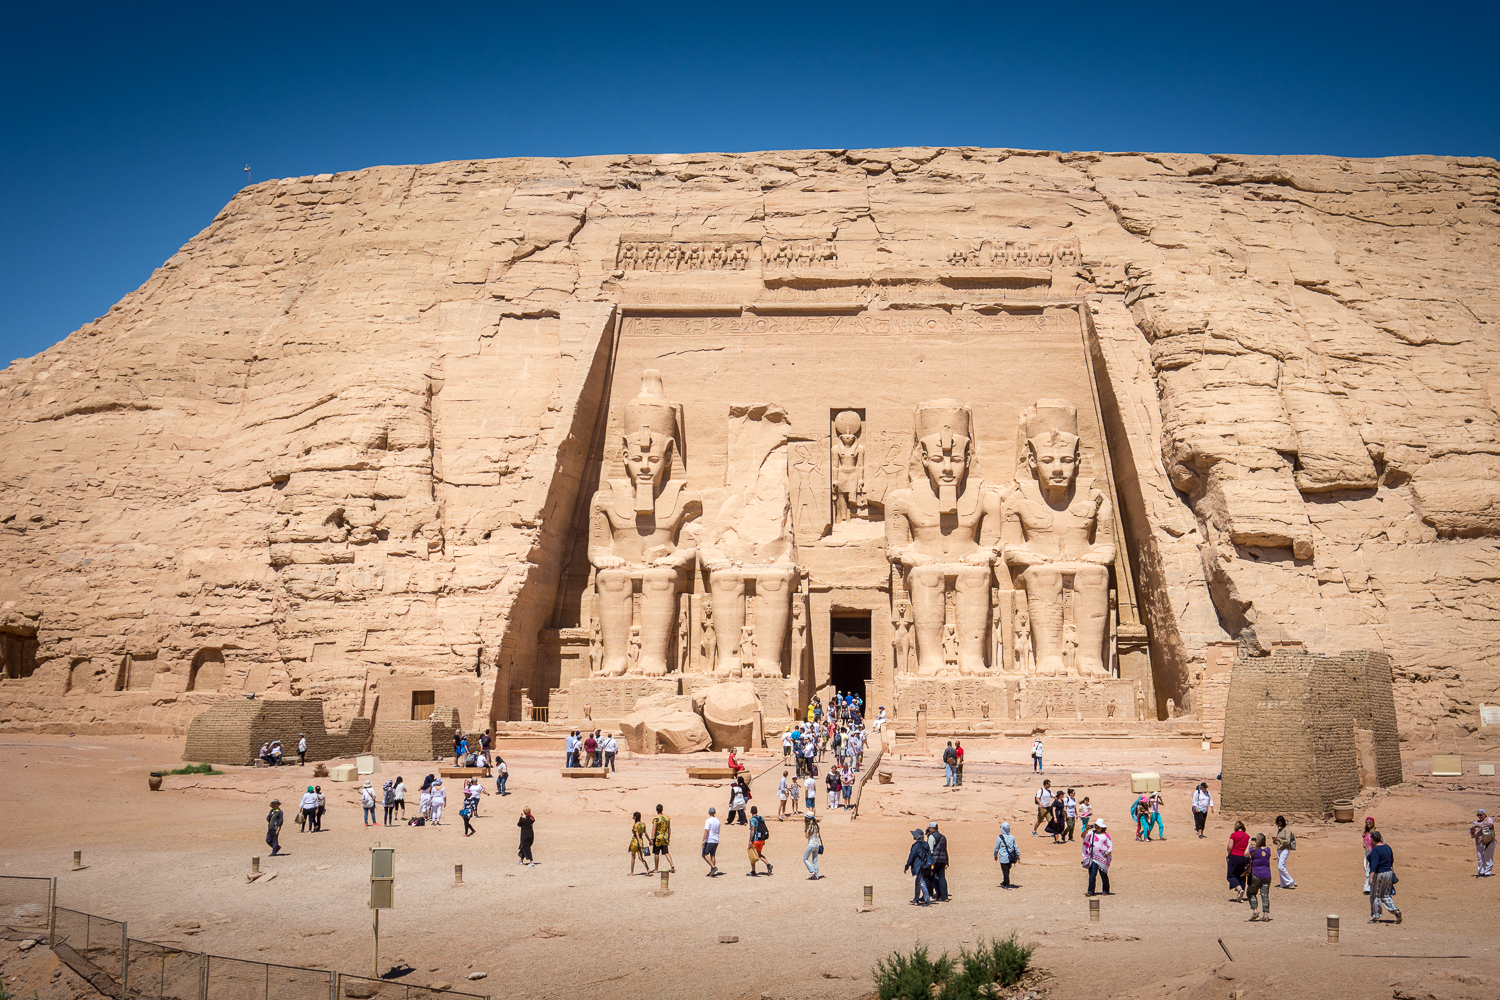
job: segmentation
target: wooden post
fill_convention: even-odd
[[[1327,917],[1327,941],[1331,944],[1335,944],[1339,942],[1340,930],[1340,919],[1338,915],[1330,913]]]
[[[1089,899],[1089,921],[1096,923],[1100,921],[1100,900],[1096,898]]]
[[[873,907],[873,885],[867,884],[863,888],[864,908],[869,909]]]
[[[254,874],[259,874],[260,870],[260,864],[261,858],[258,856],[252,856],[251,873]]]
[[[82,854],[81,850],[75,850],[73,853],[73,863],[72,870],[76,871],[82,868],[81,856]]]
[[[372,978],[379,979],[379,961],[378,957],[379,947],[379,908],[372,908],[373,920],[372,974]]]
[[[454,869],[455,872],[454,885],[463,885],[463,868],[462,864],[455,864]]]

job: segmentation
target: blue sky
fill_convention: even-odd
[[[229,4],[8,4],[0,25],[0,192],[0,363],[37,353],[106,310],[205,225],[244,182],[247,162],[258,180],[387,164],[524,155],[915,145],[1260,153],[1500,155],[1500,87],[1493,77],[1500,4],[1263,4],[1091,3],[885,4],[858,4]]]

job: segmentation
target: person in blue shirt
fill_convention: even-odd
[[[925,906],[930,905],[930,891],[928,881],[929,870],[931,866],[931,853],[922,829],[911,830],[913,841],[903,872],[909,872],[915,877],[915,884],[913,904]]]
[[[1396,878],[1393,868],[1394,860],[1392,848],[1384,843],[1380,831],[1372,831],[1369,836],[1373,846],[1367,855],[1371,889],[1370,894],[1371,922],[1380,922],[1382,907],[1393,913],[1398,924],[1402,922],[1403,916],[1393,897]]]

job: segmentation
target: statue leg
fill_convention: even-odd
[[[956,575],[956,599],[959,672],[964,675],[982,674],[986,668],[986,634],[990,621],[990,585],[992,570],[987,566],[964,566]]]
[[[917,658],[917,674],[929,676],[941,674],[944,669],[944,656],[942,644],[945,608],[945,575],[943,571],[930,566],[919,566],[909,571],[906,581],[911,597]]]
[[[642,577],[642,615],[638,669],[643,676],[664,676],[667,672],[667,648],[676,631],[677,607],[677,571],[673,568],[653,567],[646,570]]]
[[[1086,675],[1106,675],[1110,672],[1103,658],[1109,611],[1108,605],[1109,579],[1108,567],[1088,565],[1079,568],[1074,575],[1076,625],[1078,642],[1077,663],[1080,673]]]
[[[619,676],[625,674],[628,668],[629,636],[632,615],[633,575],[630,570],[623,569],[599,570],[596,576],[596,584],[600,625],[601,663],[600,674],[604,676]]]
[[[798,574],[795,567],[778,567],[760,572],[756,575],[755,615],[756,655],[752,677],[782,677],[782,653],[786,639],[794,584]]]
[[[1043,676],[1054,676],[1065,672],[1062,635],[1063,627],[1062,574],[1056,570],[1041,566],[1033,566],[1025,571],[1022,578],[1026,591],[1037,673]]]
[[[718,652],[718,662],[714,674],[739,677],[742,673],[740,648],[745,616],[744,603],[744,577],[739,571],[726,569],[710,572],[709,584]]]

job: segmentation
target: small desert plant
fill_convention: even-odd
[[[916,945],[909,956],[894,951],[888,959],[878,960],[872,974],[879,1000],[931,1000],[933,986],[947,981],[954,973],[956,962],[945,953],[935,961],[931,960],[926,946]]]
[[[201,763],[165,772],[166,774],[175,775],[216,775],[223,774],[224,772],[216,770],[208,763]]]
[[[1008,938],[987,943],[981,940],[975,950],[962,949],[957,960],[945,953],[933,960],[925,946],[917,945],[909,956],[894,951],[888,959],[878,961],[872,974],[880,1000],[980,1000],[993,995],[997,989],[1015,984],[1028,970],[1035,946],[1022,946],[1013,932]]]

